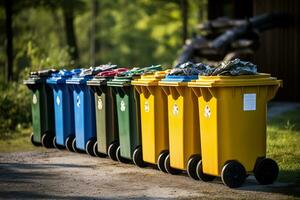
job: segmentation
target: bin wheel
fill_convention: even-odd
[[[67,137],[67,138],[65,142],[67,150],[71,152],[75,152],[72,145],[74,140],[76,139],[72,136],[71,136]]]
[[[205,174],[203,173],[203,169],[202,160],[199,160],[196,167],[196,172],[198,179],[203,181],[205,182],[209,182],[214,180],[215,178],[216,177],[211,175]]]
[[[277,179],[279,171],[279,168],[276,162],[273,160],[269,158],[265,158],[262,160],[258,161],[255,167],[254,171],[254,175],[256,179],[260,184],[264,185],[271,184]]]
[[[118,159],[119,162],[126,163],[124,164],[130,163],[130,160],[127,159],[121,156],[121,150],[119,145],[116,152],[117,161]]]
[[[187,164],[187,172],[188,176],[196,180],[200,180],[199,179],[197,175],[196,168],[198,163],[201,159],[202,158],[198,155],[193,155],[189,160]]]
[[[108,150],[108,154],[109,158],[115,161],[118,161],[116,154],[117,149],[119,145],[118,142],[114,142],[110,144]]]
[[[244,166],[240,163],[236,161],[230,161],[224,166],[222,170],[221,175],[222,182],[226,185],[231,188],[236,188],[242,185],[244,182],[246,178],[246,172]]]
[[[56,135],[53,139],[53,144],[54,148],[61,150],[66,148],[65,147],[61,145],[58,145],[56,141]]]
[[[176,175],[180,174],[181,172],[181,170],[177,169],[174,168],[170,166],[170,154],[168,154],[165,159],[164,164],[164,166],[166,170],[169,174]]]
[[[34,133],[31,133],[30,138],[31,143],[35,146],[41,146],[42,144],[34,141]]]
[[[42,141],[41,139],[42,145],[46,148],[53,148],[53,138],[49,133],[45,133],[42,137]]]
[[[93,147],[96,141],[93,139],[89,139],[91,140],[88,140],[86,144],[86,148],[84,149],[86,149],[86,153],[89,155],[94,157],[95,155],[93,149]]]
[[[95,142],[94,146],[93,147],[94,156],[95,154],[97,157],[104,158],[108,155],[99,152],[98,149],[98,142]]]
[[[165,160],[169,153],[168,151],[165,151],[161,152],[157,160],[157,166],[159,170],[163,172],[168,173],[165,168],[164,163]]]
[[[72,148],[74,152],[79,153],[84,153],[84,151],[82,151],[82,150],[77,148],[76,145],[76,137],[72,142]]]
[[[145,162],[143,160],[142,150],[142,146],[139,146],[134,150],[133,155],[133,161],[135,165],[142,168],[147,166]]]

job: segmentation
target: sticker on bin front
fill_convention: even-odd
[[[179,111],[179,108],[177,104],[175,103],[173,106],[173,115],[178,115]]]
[[[204,115],[206,118],[210,118],[211,114],[211,111],[209,106],[207,105],[206,104],[204,111]]]
[[[97,104],[98,110],[102,110],[103,106],[103,102],[101,97],[98,97],[98,101]]]
[[[60,104],[60,99],[58,95],[56,98],[56,102],[59,107]]]
[[[78,95],[76,101],[77,99],[77,107],[80,107],[80,97]]]
[[[145,112],[149,112],[150,108],[149,103],[148,101],[145,101],[144,108]]]
[[[33,94],[33,99],[32,100],[33,104],[36,104],[37,103],[37,99],[36,94]]]
[[[123,113],[126,109],[126,105],[123,99],[120,104],[120,109]]]
[[[243,99],[243,110],[246,111],[255,111],[256,109],[256,94],[254,93],[247,93],[249,94],[244,94]]]

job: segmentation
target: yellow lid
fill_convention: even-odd
[[[133,85],[148,86],[153,86],[158,85],[158,82],[166,76],[169,72],[169,70],[164,70],[166,71],[158,71],[154,73],[142,75],[139,79],[134,80],[130,83]]]
[[[189,83],[188,86],[193,87],[222,87],[241,86],[251,86],[272,85],[277,85],[282,86],[282,81],[274,77],[271,77],[270,74],[262,73],[260,73],[256,75],[250,75],[230,76],[199,76],[198,79]]]

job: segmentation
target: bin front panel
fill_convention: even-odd
[[[168,139],[168,127],[167,98],[159,87],[155,87],[141,86],[144,87],[141,91],[144,91],[140,95],[141,124],[142,132],[143,160],[150,163],[155,164],[160,153],[165,150],[168,150],[169,146]],[[148,90],[151,90],[151,94]]]
[[[53,92],[51,88],[46,84],[43,84],[42,91],[41,89],[40,99],[42,116],[41,121],[42,119],[42,132],[45,133],[47,133],[46,132],[52,136],[56,135],[55,134],[55,122],[54,109]]]
[[[194,96],[190,88],[184,87],[180,88],[182,94],[177,97],[171,94],[175,94],[174,90],[177,90],[176,87],[170,87],[171,93],[168,97],[168,105],[169,127],[169,137],[170,159],[170,165],[175,168],[185,170],[188,160],[191,156],[196,154],[200,155],[201,151],[199,131],[198,115],[197,110],[197,100]]]
[[[40,143],[41,141],[42,131],[41,122],[41,118],[40,101],[40,93],[38,89],[33,89],[32,92],[32,102],[31,100],[32,108],[32,118],[33,136],[33,140],[36,142]]]
[[[213,175],[220,175],[222,168],[228,160],[237,160],[244,166],[247,172],[252,172],[257,158],[266,156],[266,104],[268,89],[269,86],[258,86],[256,87],[238,87],[214,88],[210,89],[216,94],[216,100],[210,102],[213,109],[209,108],[211,111],[211,117],[200,118],[205,126],[201,128],[201,137],[202,141],[205,141],[207,135],[212,134],[216,136],[216,138],[209,138],[215,140],[211,146],[203,149],[203,171]],[[204,149],[211,151],[212,147],[216,149],[218,153],[217,154],[205,154]],[[209,124],[213,125],[215,123],[214,133],[207,133]],[[204,105],[200,107],[200,113],[202,113],[209,109]],[[200,103],[210,105],[202,98],[200,98]],[[213,118],[214,112],[218,112],[218,116]],[[218,168],[218,173],[216,173],[216,168]]]

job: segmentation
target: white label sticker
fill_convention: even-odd
[[[97,103],[98,107],[97,105],[98,109],[98,110],[102,110],[103,106],[103,102],[101,97],[98,97],[98,102]]]
[[[204,111],[204,115],[206,118],[210,118],[211,114],[211,111],[209,106],[207,105],[206,104]]]
[[[32,100],[33,104],[36,104],[37,103],[37,99],[36,94],[33,94],[33,99]]]
[[[173,106],[173,115],[178,115],[179,111],[179,108],[177,104],[175,103]]]
[[[120,109],[123,113],[126,109],[126,105],[124,101],[122,100],[120,104]]]
[[[145,101],[144,108],[145,112],[149,112],[150,108],[149,103],[148,101]]]
[[[244,94],[243,101],[243,110],[246,111],[252,111],[256,110],[256,94],[254,93],[250,93],[248,94]]]
[[[56,98],[56,102],[59,107],[60,104],[60,99],[58,95]]]
[[[77,96],[77,100],[76,98],[77,102],[77,107],[80,107],[80,96]]]

